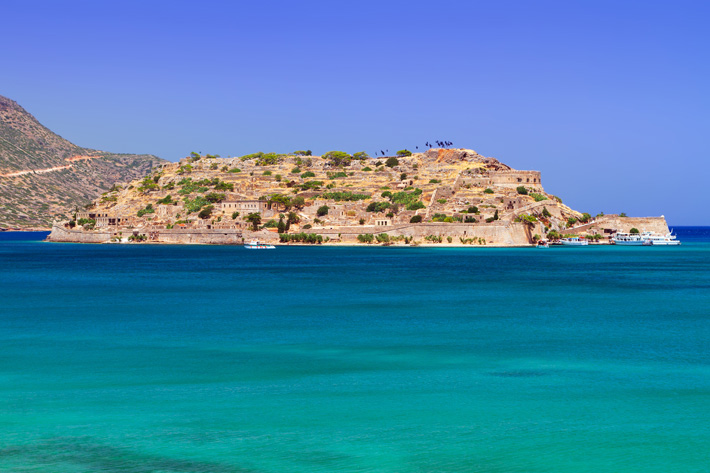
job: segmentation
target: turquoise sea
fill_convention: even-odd
[[[548,249],[328,247],[281,247],[269,252],[222,246],[95,245],[45,243],[35,234],[0,234],[0,472],[242,473],[291,472],[710,472],[710,228],[676,228],[684,246],[674,248],[589,247]]]

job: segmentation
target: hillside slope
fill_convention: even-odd
[[[154,167],[166,161],[151,155],[119,154],[84,148],[77,146],[46,128],[29,113],[15,102],[0,95],[0,228],[49,228],[54,217],[66,218],[75,207],[84,205],[112,187],[114,183],[130,181],[151,172]]]

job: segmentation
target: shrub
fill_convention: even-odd
[[[268,176],[272,175],[272,171],[268,170],[264,171],[263,174],[264,176]]]
[[[526,195],[528,194],[528,190],[523,186],[518,186],[516,189],[517,193],[522,195]]]
[[[387,159],[385,163],[386,166],[391,168],[396,166],[399,165],[399,161],[398,159],[394,157],[391,157]]]
[[[381,212],[385,210],[390,207],[390,203],[386,202],[372,202],[367,206],[366,211],[369,212]]]
[[[422,216],[420,215],[415,215],[410,219],[410,223],[421,223],[422,221]]]
[[[302,227],[304,229],[311,229],[312,227],[312,225],[311,224],[307,224]]]
[[[168,205],[175,204],[176,202],[172,200],[172,199],[171,195],[167,195],[167,196],[163,198],[158,200],[157,203],[158,204]]]
[[[234,212],[233,212],[231,216],[232,220],[235,220],[240,214],[240,212],[236,211]]]
[[[385,191],[381,193],[381,197],[384,198],[391,198],[393,194],[392,193],[391,191]]]
[[[189,199],[188,197],[184,197],[183,202],[184,200],[185,208],[188,213],[196,212],[200,210],[204,206],[208,204],[208,202],[203,196],[199,196],[194,199]]]
[[[359,224],[362,225],[364,225],[366,221],[365,220],[364,218],[360,218],[359,220]]]
[[[322,205],[324,206],[319,207],[316,212],[318,217],[324,216],[328,214],[329,208],[327,205]]]
[[[401,157],[405,157],[413,155],[412,154],[412,152],[406,149],[403,149],[396,152],[397,156]]]
[[[314,173],[310,171],[307,171],[301,174],[301,178],[305,179],[306,178],[311,177],[315,177],[315,173]]]
[[[447,200],[442,198],[443,199],[437,199],[437,202],[442,205],[447,203]]]
[[[626,216],[628,215],[624,212],[621,212],[619,215],[619,217],[624,218],[628,217]]]
[[[470,206],[469,208],[468,206],[467,212],[471,214],[478,214],[479,212],[479,210],[477,206]]]
[[[420,209],[425,208],[425,207],[424,203],[420,201],[417,201],[406,205],[406,210],[413,211]]]
[[[629,232],[631,234],[639,234],[640,232],[637,228],[633,227],[635,228],[631,228]]]
[[[369,167],[365,167],[361,170],[366,172],[370,172],[373,170]]]
[[[366,233],[368,234],[360,234],[357,236],[357,240],[362,243],[372,243],[374,240],[374,235],[372,234]]]
[[[492,194],[495,192],[490,188],[486,188],[483,192],[487,194]]]
[[[282,176],[279,174],[277,174],[274,176],[276,181],[279,182],[282,180]]]
[[[225,182],[218,179],[216,179],[211,182],[214,186],[215,191],[216,190],[229,191],[233,191],[234,189],[234,184]]]
[[[308,190],[312,190],[310,189],[316,190],[321,187],[324,183],[323,181],[307,181],[300,185],[301,190],[305,191]]]
[[[400,176],[400,180],[405,180],[407,178],[407,174],[405,173],[401,173]]]
[[[581,218],[579,220],[580,222],[585,223],[589,222],[591,220],[591,216],[590,214],[585,212],[586,213],[583,213]]]
[[[298,167],[294,167],[290,172],[290,173],[295,174],[299,174],[301,171],[302,170]]]
[[[310,150],[298,150],[293,152],[293,154],[296,156],[310,156],[312,155],[312,151]]]
[[[137,214],[138,217],[141,217],[146,214],[154,213],[155,211],[153,208],[152,204],[148,204],[144,209],[138,211]]]
[[[274,219],[272,219],[270,220],[264,224],[264,228],[277,228],[278,226],[278,222]]]
[[[448,243],[452,243],[452,239],[453,240],[451,236],[448,236],[447,239]]]
[[[357,152],[353,154],[353,158],[358,160],[362,160],[366,159],[370,157],[365,151],[360,151],[362,152]]]
[[[546,207],[543,207],[542,214],[544,217],[549,218],[551,217],[551,213],[549,211]]]
[[[234,168],[229,170],[230,173],[240,173],[241,171],[242,170],[238,168]]]
[[[547,197],[545,195],[537,193],[530,193],[530,196],[534,198],[535,202],[539,202],[542,201],[547,200]]]
[[[577,221],[578,220],[574,217],[569,217],[567,221],[567,226],[570,227],[576,223]]]
[[[390,238],[388,234],[387,233],[377,234],[376,238],[379,243],[388,243],[390,242]]]
[[[340,171],[338,172],[332,173],[334,172],[329,172],[327,173],[327,177],[331,180],[333,180],[337,178],[344,178],[348,177],[347,173]]]
[[[436,184],[441,183],[441,180],[437,179],[432,179],[428,182],[431,184]]]

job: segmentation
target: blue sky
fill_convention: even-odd
[[[150,153],[174,161],[194,151],[230,156],[259,151],[289,152],[297,149],[367,151],[421,147],[426,140],[445,139],[520,169],[541,169],[545,188],[579,211],[614,213],[623,211],[638,216],[665,214],[671,225],[710,224],[704,188],[710,173],[709,156],[710,2],[676,1],[452,1],[298,2],[63,1],[3,0],[2,7],[3,40],[0,44],[0,94],[14,99],[48,127],[78,145],[119,152]]]

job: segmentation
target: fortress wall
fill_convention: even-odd
[[[104,243],[110,241],[113,233],[102,231],[98,231],[86,232],[78,230],[71,230],[67,229],[62,226],[53,225],[51,233],[47,236],[47,241],[58,242],[94,243]]]
[[[610,215],[597,218],[589,224],[576,226],[568,229],[562,230],[561,233],[566,234],[587,233],[592,234],[596,233],[610,235],[611,233],[620,232],[628,233],[631,228],[635,228],[642,232],[649,231],[661,234],[665,234],[669,232],[668,226],[664,216],[656,217],[620,217],[616,215]]]
[[[484,238],[488,244],[513,246],[529,244],[528,230],[524,224],[516,223],[497,225],[478,225],[451,223],[421,223],[417,224],[395,225],[388,227],[373,226],[339,227],[328,229],[317,228],[307,230],[306,233],[314,233],[333,238],[339,238],[344,242],[356,242],[358,234],[370,233],[375,234],[386,233],[392,236],[402,236],[413,237],[417,240],[422,240],[429,235],[454,238],[454,243],[460,243],[459,238]],[[538,228],[529,233],[541,233]]]

